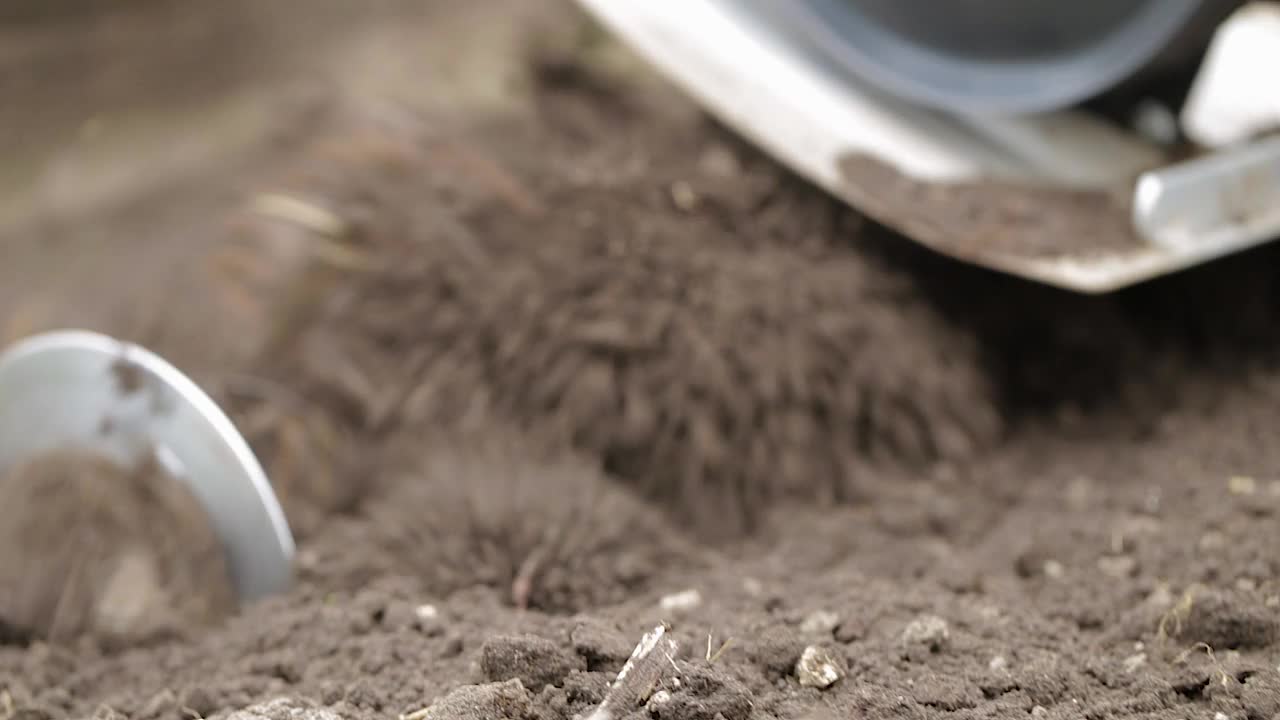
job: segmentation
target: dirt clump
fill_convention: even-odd
[[[424,718],[444,720],[489,720],[493,718],[510,718],[514,720],[524,720],[530,717],[528,713],[531,702],[530,694],[517,678],[505,682],[461,687],[433,704],[424,714]]]
[[[237,604],[222,546],[194,495],[152,461],[133,471],[89,452],[59,451],[43,455],[11,468],[0,479],[0,549],[0,626],[7,628],[8,641],[39,640],[66,642],[88,635],[109,647],[137,644],[180,635],[205,627],[233,612]]]
[[[490,681],[517,679],[527,688],[539,689],[548,685],[560,685],[571,672],[586,670],[585,663],[581,657],[563,651],[557,643],[531,635],[503,636],[491,638],[481,648],[481,670]]]
[[[1181,603],[1177,604],[1162,621],[1160,627],[1167,635],[1180,641],[1199,644],[1218,650],[1232,650],[1266,648],[1276,643],[1280,636],[1280,618],[1275,607],[1266,607],[1264,597],[1257,593],[1215,589],[1192,588],[1188,590]]]

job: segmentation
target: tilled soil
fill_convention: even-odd
[[[255,358],[214,386],[264,461],[299,539],[297,587],[191,636],[124,648],[14,637],[0,651],[0,719],[73,716],[148,718],[270,717],[598,719],[612,682],[646,633],[669,627],[614,691],[608,717],[709,720],[925,717],[1280,718],[1280,452],[1270,440],[1280,412],[1278,254],[1268,249],[1106,299],[1078,298],[952,264],[912,247],[784,173],[701,117],[668,88],[626,81],[573,56],[538,54],[530,66],[530,106],[515,117],[399,117],[391,125],[341,113],[275,177],[271,217],[238,217],[218,256],[220,272],[239,267],[237,293],[272,322]]]

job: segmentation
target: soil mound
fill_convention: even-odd
[[[909,278],[848,244],[867,229],[854,214],[765,168],[713,136],[678,154],[667,149],[629,160],[606,135],[645,133],[618,108],[626,102],[553,76],[539,97],[559,108],[547,113],[547,128],[508,127],[447,138],[389,133],[374,143],[359,132],[350,134],[339,162],[327,174],[308,167],[302,197],[313,198],[342,223],[343,235],[323,241],[324,255],[300,284],[274,354],[275,374],[289,378],[369,435],[412,427],[478,429],[494,423],[567,443],[707,537],[730,537],[755,528],[762,508],[783,497],[835,502],[856,497],[863,470],[880,465],[916,467],[968,457],[1000,438],[1003,424],[977,348],[970,335],[945,322],[912,288]]]

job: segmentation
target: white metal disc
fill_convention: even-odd
[[[173,476],[186,484],[208,513],[212,524],[223,544],[239,597],[246,602],[286,589],[291,581],[294,541],[280,506],[264,472],[245,440],[215,402],[186,376],[163,359],[141,347],[93,332],[70,330],[37,335],[14,344],[0,353],[0,472],[38,454],[65,448],[89,450],[130,466],[152,452]]]

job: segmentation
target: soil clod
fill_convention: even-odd
[[[480,669],[490,682],[500,682],[512,679],[519,679],[524,687],[540,689],[547,685],[560,686],[570,673],[587,670],[584,659],[567,652],[554,642],[532,635],[494,637],[485,642],[481,649]]]

